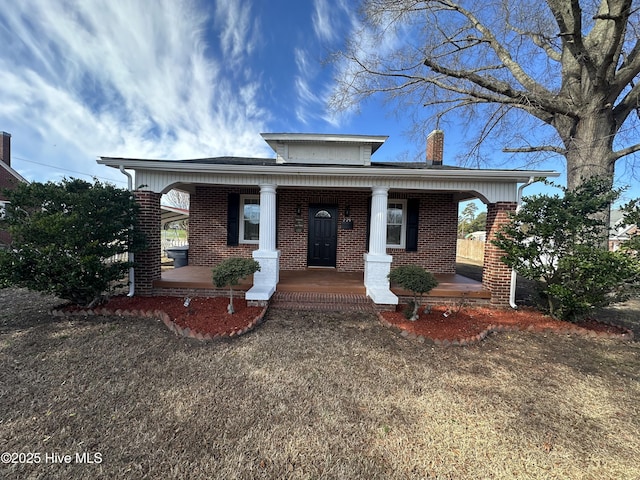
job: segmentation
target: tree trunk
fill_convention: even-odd
[[[615,122],[611,114],[611,110],[598,107],[601,103],[595,102],[596,106],[591,107],[594,112],[588,113],[568,124],[556,127],[560,133],[566,149],[567,179],[567,189],[573,190],[589,178],[598,177],[607,179],[613,188],[614,170],[615,163],[613,159],[613,141],[615,134]],[[608,227],[610,219],[610,207],[598,215],[604,226],[601,236],[600,244],[604,249],[608,248]]]
[[[613,140],[615,133],[615,122],[608,111],[606,115],[598,114],[586,115],[573,123],[569,128],[561,132],[566,149],[567,171],[567,188],[572,190],[589,178],[598,177],[609,178],[613,184],[614,164],[612,160],[613,146]]]
[[[235,310],[233,304],[233,289],[230,285],[230,295],[229,297],[230,301],[227,309],[229,314],[234,314],[235,312]]]

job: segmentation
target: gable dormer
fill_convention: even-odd
[[[316,164],[358,166],[371,166],[371,155],[387,140],[387,136],[346,135],[318,134],[271,133],[262,133],[262,137],[276,153],[276,163],[281,164]]]

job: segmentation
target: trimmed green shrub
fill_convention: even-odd
[[[13,190],[4,192],[9,202],[6,207],[6,215],[0,224],[12,234],[12,243],[9,249],[0,252],[0,284],[6,283],[52,294],[79,305],[91,307],[103,300],[104,295],[126,284],[126,273],[132,265],[126,261],[115,261],[112,257],[131,251],[135,253],[144,248],[144,237],[135,227],[137,221],[138,205],[129,191],[96,181],[92,184],[78,179],[65,179],[58,183],[21,183]]]
[[[640,265],[634,256],[618,252],[610,252],[604,247],[608,225],[602,214],[622,191],[612,189],[609,182],[594,177],[572,191],[562,188],[564,195],[540,195],[525,197],[522,209],[512,216],[510,223],[504,226],[493,243],[507,253],[502,260],[524,277],[535,282],[540,308],[556,318],[577,321],[596,308],[625,300],[638,291],[640,276]]]
[[[437,286],[438,282],[432,273],[416,265],[403,265],[395,268],[391,270],[388,276],[390,281],[408,290],[412,291],[414,297],[412,302],[413,309],[408,319],[414,321],[418,319],[418,310],[422,302],[423,295]]]
[[[226,260],[212,269],[212,278],[214,285],[218,288],[223,288],[229,285],[229,294],[230,302],[228,306],[228,313],[233,314],[235,311],[233,305],[233,286],[238,285],[240,281],[248,276],[253,274],[257,271],[260,271],[260,264],[256,261],[252,259],[234,257]]]

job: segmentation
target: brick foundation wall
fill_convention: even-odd
[[[487,221],[486,225],[487,239],[485,246],[483,276],[482,283],[491,293],[491,304],[498,306],[509,306],[509,300],[511,273],[511,269],[499,259],[505,254],[502,250],[492,244],[491,240],[495,238],[495,234],[501,227],[509,221],[509,212],[515,211],[517,204],[513,202],[501,202],[499,203],[489,204],[487,210]]]
[[[161,218],[160,201],[161,195],[153,192],[145,191],[135,191],[134,195],[140,207],[139,216],[139,228],[146,235],[147,247],[145,251],[137,253],[135,257],[135,294],[142,296],[149,296],[153,295],[153,281],[160,278],[161,274]]]
[[[280,266],[281,270],[302,270],[307,268],[308,210],[310,204],[338,205],[337,253],[336,270],[342,272],[363,272],[364,264],[363,255],[367,250],[366,237],[368,206],[370,195],[369,191],[302,190],[278,188],[277,193],[277,248],[281,251]],[[241,244],[237,246],[227,246],[227,210],[228,194],[232,192],[259,195],[259,188],[246,188],[211,186],[198,186],[190,201],[189,242],[189,265],[214,266],[226,258],[236,256],[251,258],[252,251],[259,247],[255,244]],[[416,263],[435,273],[455,273],[457,218],[457,205],[451,194],[432,194],[428,193],[406,194],[390,192],[389,199],[420,198],[420,208],[418,252],[410,252],[400,249],[389,249],[388,253],[394,256],[393,266]],[[347,205],[350,207],[350,217],[353,222],[353,230],[342,230],[341,225]],[[303,232],[295,232],[296,206],[300,204]]]

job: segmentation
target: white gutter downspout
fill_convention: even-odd
[[[510,290],[509,302],[510,306],[514,309],[518,308],[515,301],[516,291],[517,277],[517,273],[515,269],[512,269],[511,273]],[[530,177],[527,183],[520,186],[517,191],[517,202],[516,213],[520,212],[522,200],[522,193],[524,188],[528,186],[534,182],[534,177]]]
[[[135,291],[135,277],[134,268],[130,266],[129,273],[129,291],[128,296],[133,298]],[[131,193],[133,190],[133,180],[131,174],[125,171],[124,166],[120,164],[119,168],[120,172],[128,177],[128,189]],[[134,260],[134,253],[128,250],[128,262],[133,264]],[[130,228],[133,229],[133,224]]]

